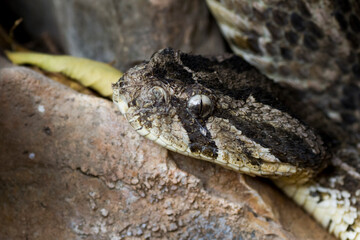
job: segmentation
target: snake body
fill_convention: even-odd
[[[313,184],[309,184],[301,187],[297,185],[292,186],[277,182],[284,191],[318,220],[323,226],[340,239],[360,239],[359,217],[360,205],[360,65],[360,2],[355,0],[329,0],[305,1],[301,0],[283,1],[276,0],[264,1],[247,1],[207,0],[208,5],[216,18],[222,31],[233,51],[241,56],[275,81],[300,89],[304,92],[303,101],[315,105],[324,112],[331,121],[341,127],[344,133],[332,133],[330,138],[339,140],[339,145],[330,147],[328,151],[332,153],[330,168],[313,180]],[[316,122],[324,124],[326,123],[317,119],[309,125],[315,126]],[[331,131],[335,127],[326,127],[325,132]]]
[[[277,185],[315,218],[324,227],[340,239],[360,239],[360,54],[359,50],[360,40],[360,2],[347,0],[310,1],[294,0],[290,1],[270,0],[265,1],[219,0],[208,0],[208,4],[225,36],[233,50],[269,77],[267,78],[241,58],[232,55],[207,58],[187,54],[171,49],[163,49],[154,54],[150,60],[131,69],[113,86],[113,99],[134,129],[142,135],[173,151],[197,158],[213,162],[239,172],[272,178]]]

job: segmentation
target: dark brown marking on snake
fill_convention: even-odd
[[[275,10],[272,11],[273,19],[276,24],[280,26],[284,26],[288,24],[288,14],[285,12],[284,11],[275,9]]]
[[[356,54],[353,52],[351,52],[347,57],[347,61],[350,62],[355,62],[356,60]]]
[[[326,229],[329,231],[331,224],[332,226],[333,221],[331,218],[326,227]]]
[[[342,106],[346,109],[353,110],[357,110],[355,109],[360,108],[360,88],[355,84],[347,84],[342,90],[343,96],[342,94],[341,102]]]
[[[346,13],[350,11],[351,11],[351,6],[349,2],[349,0],[335,0],[335,6],[336,4],[335,10],[336,8],[336,7],[340,9],[341,12]]]
[[[320,194],[316,191],[310,191],[309,194],[310,196],[314,197],[314,198],[319,196]]]
[[[251,37],[247,39],[248,45],[250,50],[255,53],[261,55],[262,53],[262,52],[259,46],[258,40],[259,39],[255,37]]]
[[[199,81],[199,84],[200,83],[207,88],[212,89],[216,89],[223,94],[227,95],[234,99],[235,100],[241,100],[246,101],[246,100],[250,95],[254,96],[257,100],[257,101],[270,106],[281,111],[289,110],[281,103],[280,103],[276,97],[265,89],[258,87],[256,87],[244,85],[241,86],[236,89],[230,89],[225,85],[215,79],[211,79],[210,81]]]
[[[324,37],[324,33],[323,32],[314,22],[310,21],[307,24],[307,30],[312,34],[319,39],[323,38]]]
[[[238,11],[245,15],[250,16],[252,12],[252,8],[247,4],[244,2],[240,3],[235,1],[236,2],[232,2],[234,8]],[[228,1],[229,3],[231,2],[229,1]]]
[[[341,59],[337,59],[339,60],[336,60],[336,63],[337,65],[343,73],[348,73],[349,71],[349,67],[347,62]]]
[[[276,47],[273,43],[269,42],[267,43],[266,43],[265,47],[267,52],[271,55],[277,55],[278,52]]]
[[[285,33],[285,37],[290,44],[292,45],[296,45],[297,43],[299,38],[298,34],[293,31],[289,31]]]
[[[221,63],[217,62],[219,61],[213,60],[218,64],[219,64],[225,69],[231,70],[232,71],[238,74],[250,71],[251,70],[255,68],[241,58],[235,55],[231,55],[233,56],[226,58],[226,59],[221,61]]]
[[[318,204],[324,201],[324,198],[322,194],[317,195],[319,196],[319,198],[317,202]]]
[[[360,78],[360,65],[359,64],[355,64],[352,66],[352,70],[355,76],[359,78]]]
[[[322,202],[324,200],[322,194],[316,190],[312,191],[311,192],[310,190],[309,195],[314,198],[318,197],[319,198],[317,202],[318,204]]]
[[[202,56],[197,55],[183,54],[184,53],[180,54],[180,58],[182,62],[185,66],[190,68],[192,70],[198,72],[202,71],[205,72],[213,72],[214,70],[213,66],[214,66],[215,63],[209,59],[201,57]]]
[[[245,101],[251,95],[255,97],[257,101],[270,106],[281,111],[285,111],[289,112],[289,109],[277,99],[277,96],[270,92],[270,88],[268,89],[265,87],[259,87],[259,84],[253,86],[245,79],[239,78],[238,74],[250,71],[253,67],[239,57],[233,56],[220,62],[212,61],[215,65],[215,63],[220,66],[223,71],[218,71],[212,75],[213,74],[208,74],[197,80],[200,84],[209,89],[215,89],[223,94],[227,95],[236,100],[240,100]],[[198,66],[207,65],[211,65],[211,63],[208,63],[209,59],[199,56],[193,58],[190,56],[184,56],[188,54],[183,54],[182,59],[188,58],[189,60],[186,66],[194,71]],[[222,81],[227,78],[238,78],[238,83],[236,89],[229,88],[228,84]],[[190,59],[195,61],[195,67],[190,64]],[[272,83],[268,79],[267,83],[270,85],[275,83]],[[285,69],[282,71],[289,71],[289,69]],[[280,85],[276,87],[281,88]]]
[[[213,66],[220,66],[225,69],[232,71],[237,74],[244,73],[254,68],[250,64],[246,62],[241,58],[237,56],[233,55],[233,56],[227,58],[220,63],[216,60],[203,57],[199,55],[192,55],[184,53],[181,53],[180,58],[184,65],[195,72],[206,72],[210,74],[212,73],[215,74],[218,69]],[[203,83],[207,79],[200,79],[199,81]],[[202,69],[203,66],[205,70]]]
[[[193,84],[195,83],[193,77],[192,79],[192,74],[185,70],[182,65],[178,64],[174,59],[174,50],[170,48],[167,48],[162,51],[161,58],[153,58],[151,59],[153,60],[148,63],[152,66],[152,72],[148,74],[157,77],[155,78],[163,79],[176,80],[180,80],[187,83],[188,84]]]
[[[320,178],[320,175],[319,178],[315,178],[315,180],[319,182],[322,186],[327,187],[333,189],[337,189],[341,191],[348,191],[351,195],[355,196],[356,191],[359,189],[359,180],[353,177],[338,166],[329,165],[322,173]],[[343,157],[341,153],[339,155],[340,159],[346,159],[346,164],[350,165],[350,166],[354,167],[358,165],[358,158],[359,156],[354,155],[350,153],[344,153]],[[342,181],[335,181],[335,183],[331,184],[328,179],[335,176],[342,177]],[[357,172],[359,170],[355,168]]]
[[[301,14],[306,17],[311,17],[311,14],[306,5],[302,0],[298,0],[297,2],[297,6]]]
[[[306,47],[314,51],[319,49],[319,48],[316,38],[309,34],[304,34],[303,43],[305,46]]]
[[[244,38],[240,36],[235,35],[234,37],[229,38],[229,42],[234,45],[242,49],[246,49],[248,48],[248,44],[247,39]]]
[[[281,54],[283,58],[288,60],[292,60],[293,56],[292,57],[292,52],[289,48],[283,47],[281,47],[280,50]]]
[[[282,66],[279,66],[279,73],[283,76],[289,76],[291,74],[291,70],[288,66],[284,65],[280,65]]]
[[[190,150],[194,153],[201,153],[209,157],[216,158],[218,155],[218,149],[215,143],[212,139],[212,137],[209,131],[206,127],[206,122],[207,118],[204,119],[200,118],[195,118],[187,111],[186,107],[187,103],[173,96],[170,101],[177,111],[177,113],[184,128],[187,131],[190,142]],[[200,129],[206,132],[205,136],[201,133]]]
[[[358,17],[353,14],[351,16],[350,14],[349,23],[351,28],[353,32],[358,33],[360,32],[360,21]]]
[[[269,22],[265,24],[267,25],[266,26],[270,32],[274,40],[277,40],[281,38],[282,36],[282,31],[280,29],[270,22]]]
[[[275,73],[276,71],[276,67],[271,63],[270,63],[265,67],[267,68],[265,68],[267,72],[271,73]]]
[[[352,33],[348,32],[347,31],[346,38],[348,39],[351,44],[353,48],[357,48],[359,45],[358,39],[356,35]]]
[[[217,110],[213,112],[215,117],[228,119],[230,123],[243,133],[242,134],[263,146],[270,149],[271,153],[276,156],[280,161],[292,164],[299,167],[309,167],[318,168],[321,161],[321,155],[312,153],[312,148],[302,139],[298,136],[290,132],[288,132],[280,128],[276,128],[269,124],[264,122],[255,122],[233,116],[226,111]]]
[[[250,71],[253,67],[248,63],[241,58],[234,55],[223,60],[219,64],[218,60],[206,58],[199,55],[193,55],[182,53],[180,55],[181,62],[185,65],[182,65],[175,63],[155,64],[158,62],[162,62],[167,60],[171,62],[175,62],[174,51],[171,56],[165,53],[165,57],[161,52],[157,57],[150,60],[151,68],[152,69],[151,74],[156,77],[160,80],[171,78],[182,81],[186,84],[195,84],[196,82],[192,77],[191,73],[184,69],[185,66],[195,72],[204,72],[208,75],[215,76],[218,68],[222,68],[232,72],[233,75],[239,74]],[[173,74],[169,71],[177,71],[180,73],[177,75]],[[205,79],[199,79],[202,83],[207,81]],[[184,78],[181,77],[180,74],[185,74]],[[157,74],[160,72],[161,74]]]
[[[152,127],[152,122],[147,119],[149,118],[145,115],[140,117],[140,121],[142,121],[143,126],[147,129],[151,129]]]
[[[352,225],[349,225],[346,230],[347,231],[355,232],[353,231],[355,231]]]
[[[256,166],[261,166],[263,163],[260,159],[253,157],[253,152],[249,149],[246,147],[245,143],[238,139],[236,140],[239,145],[242,146],[242,153],[245,154],[248,161],[251,165]],[[238,160],[239,162],[239,159]]]
[[[307,78],[309,75],[309,71],[306,70],[308,69],[299,68],[297,71],[298,76],[300,76],[302,78]]]
[[[306,27],[305,26],[305,22],[303,18],[298,14],[296,13],[292,13],[290,17],[291,23],[293,27],[296,31],[300,32],[304,31]]]
[[[355,116],[351,113],[342,112],[341,115],[341,117],[345,124],[351,125],[355,123],[356,121],[357,123],[357,120]]]
[[[268,9],[264,11],[261,11],[256,8],[253,7],[253,13],[255,17],[258,21],[266,21],[269,17],[269,13]]]
[[[342,13],[338,11],[336,11],[334,15],[340,27],[343,31],[347,31],[346,30],[348,26],[348,25],[347,21]]]

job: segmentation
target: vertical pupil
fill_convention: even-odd
[[[192,97],[191,97],[187,104],[188,110],[196,117],[205,117],[210,113],[211,109],[211,101],[207,96],[201,95],[196,95]]]
[[[193,113],[197,116],[201,116],[202,107],[201,104],[201,99],[199,99],[197,103],[193,105],[192,110]]]
[[[200,99],[198,106],[199,104],[199,116],[202,116],[202,112],[203,114],[202,110],[203,112],[202,99]]]

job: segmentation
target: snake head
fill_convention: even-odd
[[[163,49],[153,55],[149,62],[137,66],[129,70],[113,87],[114,92],[113,99],[130,124],[138,133],[170,150],[192,157],[217,163],[227,168],[253,175],[265,176],[274,178],[288,177],[296,181],[305,181],[324,167],[327,157],[326,151],[322,141],[313,131],[291,115],[272,93],[280,92],[274,90],[275,85],[238,57],[226,57],[222,59],[211,59],[186,54],[170,49]]]

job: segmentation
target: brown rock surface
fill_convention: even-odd
[[[78,93],[37,73],[25,68],[11,66],[2,60],[0,67],[0,239],[154,239],[158,238],[171,239],[333,239],[313,221],[313,220],[264,180],[247,177],[208,163],[188,158],[168,151],[141,137],[133,130],[110,101]]]

